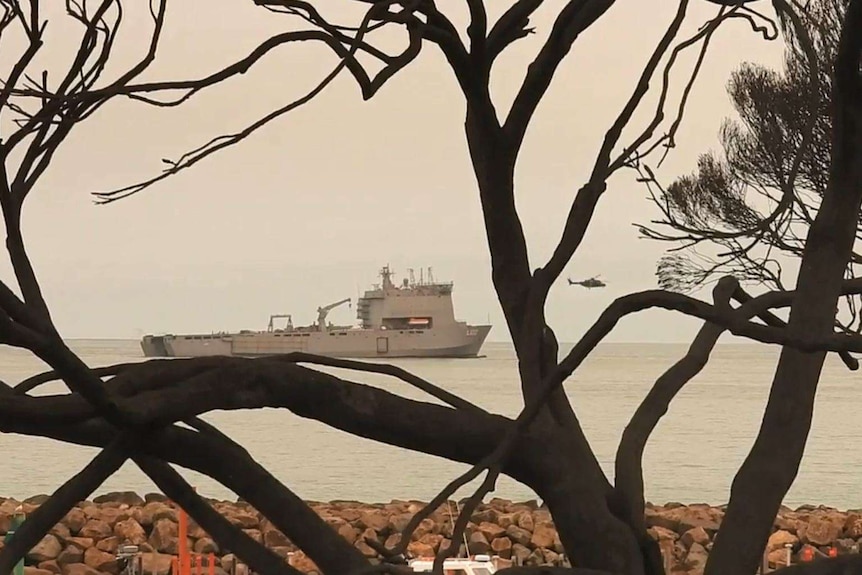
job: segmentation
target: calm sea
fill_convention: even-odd
[[[758,429],[778,351],[764,346],[719,345],[708,368],[682,391],[655,432],[645,452],[646,498],[659,504],[668,501],[726,503],[733,475],[748,451]],[[316,500],[353,499],[371,502],[402,498],[428,499],[465,466],[426,455],[407,452],[341,433],[283,410],[267,410],[212,413],[205,417],[246,447],[268,469],[303,498]],[[862,382],[835,358],[830,358],[824,372],[806,458],[786,504],[819,503],[845,508],[862,507],[862,419]],[[613,456],[623,427],[654,379],[686,350],[682,344],[604,344],[566,385],[568,392],[601,463],[611,473]],[[465,360],[402,360],[395,363],[497,413],[514,416],[521,407],[514,356],[510,344],[488,343],[483,350],[487,357]],[[96,450],[18,435],[0,435],[0,496],[22,497],[50,492],[83,467]],[[136,340],[76,340],[69,343],[91,367],[142,358]],[[0,347],[1,377],[10,384],[42,370],[41,363],[22,351]],[[132,464],[127,464],[99,490],[154,491],[154,485]],[[202,495],[231,499],[234,495],[207,478],[182,470]],[[374,376],[350,375],[354,378],[416,399],[422,395],[396,381]],[[494,495],[518,499],[533,498],[529,489],[503,477]],[[61,386],[46,386],[41,393],[61,393]]]

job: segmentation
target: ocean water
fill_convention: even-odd
[[[644,455],[647,499],[658,504],[671,501],[726,503],[732,478],[752,444],[761,419],[779,349],[752,345],[718,345],[709,366],[679,394],[653,435]],[[361,439],[296,416],[286,410],[266,409],[254,411],[214,412],[204,417],[243,445],[279,479],[306,500],[352,499],[373,502],[402,498],[429,499],[466,466]],[[830,357],[824,370],[813,425],[803,466],[785,504],[819,503],[844,508],[862,507],[862,419],[862,386],[857,375],[847,370],[836,357]],[[609,474],[622,429],[656,377],[684,353],[686,346],[673,344],[602,344],[565,386],[595,452]],[[407,359],[393,362],[494,412],[514,417],[521,407],[514,354],[509,344],[489,343],[483,348],[484,358],[453,360]],[[95,456],[95,450],[32,437],[0,434],[0,496],[21,498],[52,491]],[[136,340],[77,340],[69,343],[91,367],[142,359]],[[39,360],[19,350],[0,347],[0,378],[11,384],[45,369]],[[121,490],[155,491],[153,484],[129,462],[97,491]],[[423,398],[421,393],[400,382],[378,376],[351,374],[351,379],[366,382],[412,398]],[[231,499],[236,496],[215,482],[185,470],[179,470],[206,496]],[[502,477],[494,496],[526,500],[535,496],[527,487]],[[40,393],[62,393],[60,383],[40,387]]]

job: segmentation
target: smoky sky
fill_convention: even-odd
[[[370,101],[364,101],[354,81],[345,73],[311,103],[272,123],[240,144],[135,197],[107,206],[94,206],[90,192],[118,187],[156,174],[163,158],[174,158],[214,136],[238,130],[270,110],[307,92],[338,63],[325,46],[303,43],[277,49],[246,74],[205,91],[177,109],[156,109],[128,100],[114,100],[73,132],[25,206],[23,233],[60,331],[68,337],[138,337],[144,333],[263,328],[270,313],[291,313],[296,324],[314,321],[316,308],[369,288],[381,266],[390,263],[399,277],[409,269],[432,266],[437,279],[454,281],[456,316],[467,321],[494,323],[489,340],[509,339],[493,290],[478,193],[463,132],[464,102],[445,60],[432,44]],[[517,202],[530,246],[531,267],[539,267],[552,252],[577,189],[586,180],[605,131],[631,93],[648,56],[677,8],[668,0],[621,0],[578,40],[558,72],[528,131],[516,173]],[[609,287],[592,291],[560,284],[552,291],[547,316],[562,341],[574,341],[613,299],[626,293],[655,287],[655,262],[667,246],[638,238],[634,225],[658,216],[632,172],[623,171],[612,177],[585,240],[563,275],[581,279],[600,273]],[[297,21],[256,8],[251,1],[188,0],[170,3],[164,38],[147,80],[201,77],[243,56],[270,35],[300,26]],[[731,21],[715,36],[672,152],[658,174],[667,180],[692,170],[699,153],[718,148],[717,133],[723,119],[732,113],[724,87],[731,71],[744,60],[774,65],[780,61],[780,43],[764,41],[743,21]],[[562,2],[549,2],[533,21],[537,33],[517,43],[496,65],[492,81],[499,115],[505,114],[531,58],[541,45]],[[691,337],[698,322],[652,311],[623,321],[612,338],[618,341],[682,341]],[[118,48],[115,74],[145,49],[147,20],[141,7],[131,8]],[[622,140],[629,141],[653,115],[658,81]],[[689,34],[715,13],[713,4],[694,1],[684,31]],[[669,97],[675,104],[697,52],[684,53]],[[460,0],[440,0],[439,7],[463,25],[467,11]],[[59,45],[75,37],[58,15],[48,37]],[[320,3],[330,17],[356,18],[358,13],[334,1]],[[355,311],[342,306],[329,316],[334,323],[351,322]],[[0,68],[7,70],[15,51],[9,42],[0,49]],[[63,62],[64,50],[54,49],[41,60],[46,67]],[[394,49],[403,38],[395,32],[380,40]],[[492,0],[492,19],[510,3]],[[3,257],[0,273],[8,280],[12,269]]]

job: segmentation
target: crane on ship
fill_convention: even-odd
[[[267,329],[268,332],[274,332],[274,319],[282,319],[287,318],[287,323],[285,329],[287,331],[293,330],[292,318],[291,314],[274,314],[269,316],[270,317]]]
[[[319,331],[326,331],[326,325],[325,321],[328,314],[331,310],[345,303],[351,304],[351,298],[346,298],[337,302],[320,307],[317,308],[318,316],[317,324]]]

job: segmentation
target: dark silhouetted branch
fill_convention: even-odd
[[[242,557],[255,572],[269,574],[304,575],[300,571],[287,564],[282,558],[269,549],[254,540],[240,528],[231,523],[195,494],[194,489],[172,468],[160,460],[150,457],[140,456],[135,458],[136,464],[152,479],[162,492],[176,502],[201,526],[206,526],[207,533],[212,536],[222,549],[228,549]]]
[[[493,64],[496,58],[511,44],[521,38],[525,37],[531,33],[532,29],[528,28],[530,16],[540,7],[544,0],[518,0],[508,8],[493,26],[488,36],[486,53],[489,65]]]
[[[646,532],[643,509],[645,505],[642,463],[643,451],[652,432],[667,411],[671,402],[683,387],[704,368],[714,347],[724,330],[721,326],[711,323],[705,323],[690,346],[686,355],[660,376],[638,407],[624,430],[615,456],[614,494],[626,517],[627,522],[638,532]],[[729,301],[739,284],[732,278],[722,278],[713,291],[714,304],[730,311]]]
[[[614,4],[614,0],[569,0],[556,19],[548,38],[535,59],[529,66],[524,82],[516,96],[504,125],[504,129],[512,143],[518,147],[522,141],[528,125],[540,101],[546,92],[557,68],[568,53],[578,36],[606,12]]]
[[[16,531],[15,535],[0,551],[0,573],[11,573],[15,564],[37,545],[47,532],[63,518],[69,510],[80,501],[84,500],[110,476],[120,468],[127,458],[125,452],[129,444],[128,435],[115,440],[93,459],[87,466],[56,490],[49,499],[28,515],[27,519]]]

